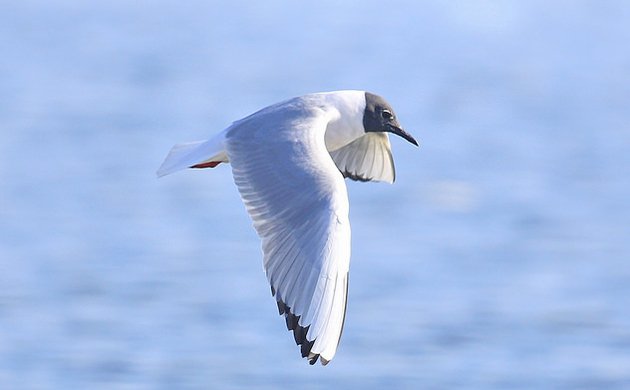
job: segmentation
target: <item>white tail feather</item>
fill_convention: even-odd
[[[198,141],[178,144],[173,147],[157,172],[157,176],[160,177],[191,167],[198,164],[214,161],[219,162],[229,162],[223,146],[224,134],[223,132],[211,139],[204,141]]]

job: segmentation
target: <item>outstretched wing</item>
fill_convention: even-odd
[[[329,153],[344,177],[360,181],[379,181],[393,183],[395,179],[395,171],[389,139],[387,133],[371,132],[364,135],[345,146]]]
[[[285,317],[288,329],[293,331],[296,343],[301,346],[301,353],[313,365],[319,358],[324,365],[333,358],[340,338],[345,317],[350,251],[350,233],[347,192],[342,176],[325,148],[324,133],[328,119],[322,110],[311,110],[298,104],[283,107],[282,116],[275,110],[263,111],[238,123],[226,135],[226,147],[235,182],[255,228],[262,241],[264,268],[281,315]]]

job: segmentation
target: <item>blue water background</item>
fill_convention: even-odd
[[[630,3],[623,1],[323,1],[313,2],[109,1],[24,1],[0,2],[0,389],[303,388],[628,389],[630,382]],[[259,244],[227,168],[185,172],[158,180],[153,174],[173,143],[205,138],[259,108],[294,95],[337,89],[365,89],[384,95],[396,108],[401,123],[422,142],[419,150],[399,139],[392,139],[397,169],[396,185],[349,183],[353,245],[347,324],[337,355],[328,367],[306,365],[277,312],[262,270]]]

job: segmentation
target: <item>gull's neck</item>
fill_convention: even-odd
[[[326,147],[329,152],[340,148],[346,145],[365,134],[363,123],[363,118],[366,105],[365,96],[365,91],[360,91],[349,90],[347,91],[339,91],[320,94],[330,112],[331,118],[326,129],[325,138]]]

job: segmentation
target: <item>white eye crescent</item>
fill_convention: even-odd
[[[384,109],[381,113],[382,118],[383,118],[387,120],[391,120],[393,117],[393,113],[392,115],[391,111]]]

